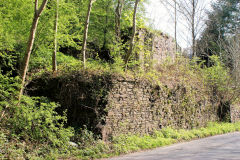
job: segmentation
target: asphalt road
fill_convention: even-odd
[[[141,152],[131,154],[120,157],[111,158],[110,160],[240,160],[240,132],[237,132],[233,133],[210,137],[189,142],[181,143],[165,147],[159,148],[152,150]]]

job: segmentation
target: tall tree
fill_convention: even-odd
[[[165,6],[168,8],[170,7],[173,11],[174,9],[175,33],[175,39],[177,42],[177,23],[181,23],[191,34],[190,33],[191,37],[190,44],[193,57],[194,56],[196,56],[196,40],[197,38],[203,30],[205,25],[204,24],[204,20],[205,4],[206,6],[205,0],[161,0],[160,2]],[[188,42],[188,34],[185,34],[185,38]],[[177,21],[177,17],[181,18],[181,21]],[[176,47],[177,49],[177,45],[176,43]]]
[[[192,0],[191,4],[192,3],[191,21],[191,25],[192,25],[191,29],[192,35],[192,53],[195,58],[196,54],[196,37],[195,22],[196,8],[197,2],[196,4],[197,0]]]
[[[116,39],[119,44],[121,40],[121,20],[122,12],[124,5],[124,0],[118,0],[117,3],[117,5],[115,11],[115,29]]]
[[[56,72],[57,70],[57,62],[56,58],[57,50],[57,41],[58,25],[58,14],[59,4],[59,0],[56,0],[56,6],[55,21],[54,30],[55,30],[54,45],[54,51],[52,57],[52,68],[53,72]]]
[[[127,67],[127,64],[132,53],[133,52],[134,42],[136,31],[136,20],[137,8],[140,1],[141,0],[136,0],[135,3],[133,17],[133,23],[132,30],[132,34],[130,42],[130,47],[126,56],[125,60],[125,64]]]
[[[236,33],[236,35],[235,36],[230,38],[226,44],[225,42],[224,48],[227,55],[224,57],[226,57],[231,60],[232,65],[231,66],[232,70],[232,74],[235,80],[239,85],[240,83],[240,33]]]
[[[92,5],[95,0],[89,0],[89,2],[87,14],[85,22],[84,35],[83,40],[82,49],[81,53],[82,51],[83,61],[83,65],[85,69],[86,66],[86,51],[87,41],[88,31],[89,25],[90,15],[92,7]]]
[[[195,57],[196,55],[196,40],[199,34],[200,34],[204,27],[204,22],[203,24],[204,18],[204,13],[205,5],[204,1],[196,0],[179,0],[177,4],[179,9],[178,11],[182,14],[183,18],[185,19],[187,23],[186,27],[191,33],[191,46],[192,56]]]
[[[39,9],[38,6],[38,0],[35,0],[34,13],[34,17],[32,23],[32,25],[28,42],[27,49],[27,50],[24,56],[23,67],[22,67],[23,69],[21,74],[21,78],[22,82],[19,95],[19,103],[21,99],[21,97],[23,93],[25,82],[27,72],[30,58],[31,53],[35,38],[35,36],[39,20],[40,17],[47,4],[48,0],[43,0],[41,5]]]
[[[199,41],[197,46],[198,48],[198,56],[205,60],[208,65],[209,61],[209,56],[213,55],[214,54],[220,56],[223,61],[226,65],[231,67],[232,66],[231,62],[234,60],[230,60],[228,55],[225,55],[225,44],[228,43],[229,39],[239,34],[240,30],[240,1],[238,0],[217,0],[216,2],[212,4],[212,11],[208,13],[208,18],[206,22],[206,27]]]
[[[104,34],[103,43],[103,47],[101,48],[106,49],[107,39],[108,26],[109,20],[109,14],[110,6],[112,2],[110,1],[109,0],[105,6],[105,13],[106,11],[105,18],[105,25],[103,30]]]
[[[175,38],[174,36],[175,40],[175,49],[176,53],[178,49],[177,40],[177,4],[176,0],[174,0],[174,28],[175,28],[174,32]]]
[[[175,51],[177,52],[178,45],[177,44],[177,22],[178,24],[177,17],[178,7],[177,3],[178,4],[177,0],[161,0],[160,2],[169,12],[170,14],[171,12],[171,17],[175,17],[173,18],[174,20],[174,30],[175,46]],[[172,16],[172,12],[173,14],[175,16]]]

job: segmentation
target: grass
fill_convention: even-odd
[[[160,131],[156,131],[151,135],[146,135],[142,136],[138,135],[122,135],[113,138],[112,142],[108,143],[98,140],[95,145],[82,149],[75,149],[72,154],[78,159],[94,159],[111,157],[134,152],[144,150],[165,146],[179,142],[185,141],[217,135],[228,133],[236,131],[240,131],[240,122],[236,123],[221,123],[211,122],[204,128],[195,129],[189,130],[184,130],[182,129],[178,130],[170,128],[165,128]]]

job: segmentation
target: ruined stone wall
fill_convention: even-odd
[[[144,61],[147,63],[148,61],[145,56],[145,61],[144,59],[144,54],[147,51],[151,52],[151,56],[150,58],[155,64],[155,65],[163,63],[166,59],[171,59],[173,62],[176,57],[175,42],[174,38],[171,37],[166,34],[162,33],[153,33],[145,29],[139,29],[138,34],[138,42],[141,46],[145,46],[145,51],[144,49],[140,50],[139,57],[140,60]]]
[[[230,115],[231,117],[231,122],[239,122],[240,120],[240,104],[235,104],[231,105]]]
[[[162,34],[159,35],[161,36],[155,35],[153,37],[153,60],[156,60],[157,64],[161,63],[169,57],[172,59],[170,60],[174,60],[176,55],[175,48],[175,43],[173,38],[169,36]]]
[[[188,105],[184,103],[186,100],[184,96],[186,92],[186,88],[180,86],[170,89],[162,88],[158,86],[152,86],[148,81],[144,80],[137,80],[131,79],[119,78],[113,80],[113,87],[110,91],[108,97],[108,103],[106,107],[108,113],[105,118],[106,122],[102,132],[103,134],[103,139],[121,134],[134,133],[140,134],[151,133],[155,130],[158,130],[164,127],[182,128],[189,129],[195,127],[205,126],[207,122],[212,121],[218,121],[219,119],[217,113],[217,105],[214,106],[207,101],[199,101],[194,105]]]
[[[216,103],[211,100],[211,95],[207,95],[201,96],[197,88],[188,88],[182,84],[177,84],[171,88],[166,85],[162,86],[156,85],[145,79],[127,78],[119,75],[103,74],[104,75],[85,72],[76,72],[65,76],[49,78],[48,76],[32,81],[28,86],[26,90],[29,95],[34,96],[46,96],[52,100],[61,104],[60,111],[68,110],[67,114],[68,118],[68,125],[78,128],[85,126],[94,133],[101,134],[103,139],[106,140],[117,135],[131,133],[143,134],[147,133],[151,133],[155,130],[160,130],[161,128],[168,127],[189,129],[206,125],[207,122],[220,120],[219,115],[219,103]],[[230,112],[232,121],[238,121],[240,118],[240,107],[232,107]]]

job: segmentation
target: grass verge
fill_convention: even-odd
[[[189,130],[184,130],[182,129],[178,130],[170,128],[165,128],[160,131],[156,131],[151,135],[146,135],[142,136],[138,135],[123,135],[116,137],[114,137],[111,143],[106,143],[100,140],[97,141],[94,146],[90,146],[82,149],[74,149],[72,152],[76,159],[84,159],[82,160],[93,159],[106,158],[120,155],[138,151],[142,150],[151,149],[158,147],[166,146],[174,143],[196,139],[210,136],[223,134],[232,132],[236,131],[240,131],[240,122],[234,123],[221,123],[211,122],[204,128],[195,129]]]

